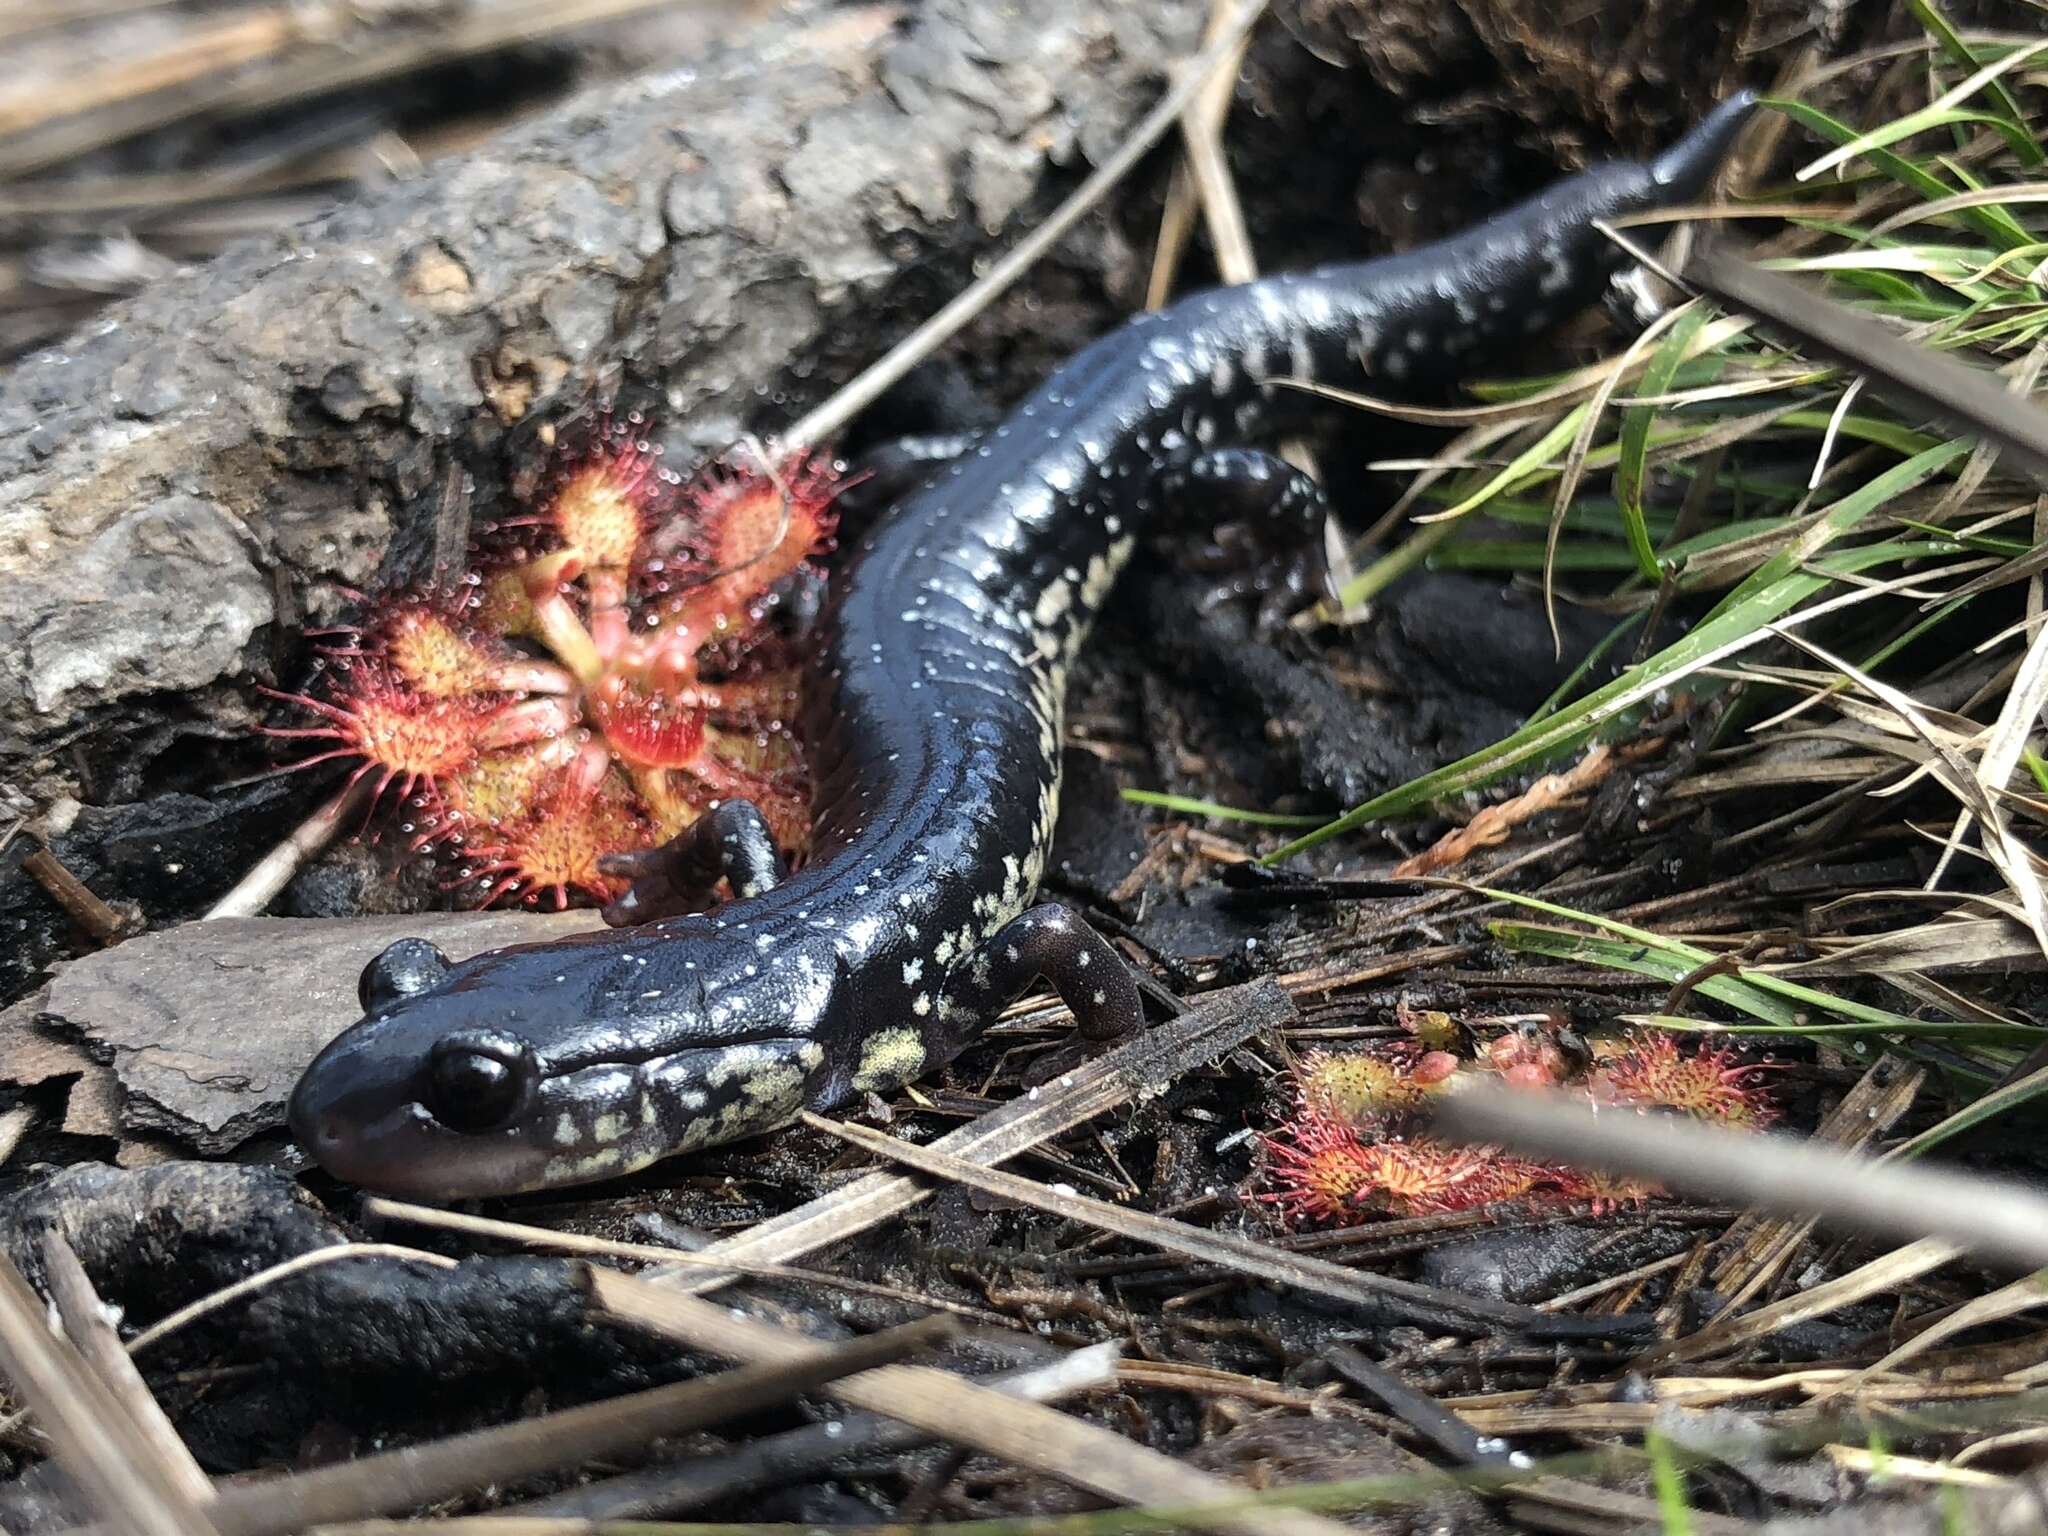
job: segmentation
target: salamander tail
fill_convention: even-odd
[[[1703,190],[1726,156],[1751,115],[1757,100],[1755,93],[1744,88],[1718,105],[1693,129],[1649,163],[1653,180],[1677,199],[1688,198]]]

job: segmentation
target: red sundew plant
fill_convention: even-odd
[[[413,847],[451,850],[482,900],[610,898],[616,885],[598,872],[598,858],[666,841],[723,798],[745,797],[759,805],[787,854],[801,856],[808,835],[804,764],[791,728],[798,697],[797,655],[769,624],[777,589],[830,548],[837,481],[828,462],[802,456],[758,469],[717,464],[686,481],[666,468],[635,415],[603,418],[589,442],[560,455],[537,512],[489,529],[473,554],[474,566],[449,588],[398,592],[371,604],[353,645],[336,652],[315,693],[283,696],[319,717],[319,725],[271,732],[330,744],[308,763],[352,756],[382,792],[395,783],[407,805]]]
[[[395,785],[402,800],[460,770],[470,757],[474,735],[487,710],[475,699],[428,694],[408,684],[396,670],[372,660],[350,668],[352,685],[331,700],[263,691],[301,705],[324,723],[300,728],[272,728],[268,734],[284,738],[331,742],[332,746],[292,766],[305,767],[341,758],[360,760],[349,784],[374,774],[373,804]]]
[[[1336,1052],[1317,1049],[1304,1054],[1293,1073],[1302,1112],[1345,1124],[1358,1125],[1414,1113],[1442,1079],[1419,1074],[1413,1052]]]
[[[1554,1167],[1546,1170],[1557,1197],[1568,1202],[1588,1204],[1595,1215],[1604,1215],[1625,1207],[1640,1207],[1664,1192],[1651,1183],[1597,1170],[1582,1170],[1565,1167]]]
[[[1527,1161],[1490,1148],[1457,1147],[1423,1135],[1396,1135],[1433,1092],[1445,1090],[1466,1065],[1442,1049],[1419,1053],[1410,1045],[1394,1052],[1309,1052],[1295,1070],[1297,1112],[1270,1134],[1260,1134],[1265,1189],[1256,1196],[1298,1227],[1349,1226],[1377,1217],[1423,1215],[1477,1209],[1519,1199],[1591,1205],[1596,1214],[1645,1203],[1663,1192],[1653,1185],[1619,1176]],[[1739,1063],[1729,1051],[1704,1048],[1688,1056],[1668,1034],[1634,1039],[1569,1088],[1602,1107],[1660,1109],[1734,1126],[1758,1128],[1776,1117],[1757,1080],[1765,1067]],[[1541,1036],[1515,1033],[1496,1040],[1472,1066],[1534,1091],[1554,1091],[1565,1066],[1562,1056]]]
[[[1307,1113],[1289,1127],[1287,1137],[1261,1137],[1273,1187],[1257,1197],[1280,1208],[1295,1225],[1348,1227],[1376,1217],[1407,1217],[1458,1212],[1485,1207],[1526,1194],[1546,1177],[1539,1166],[1489,1149],[1455,1146],[1425,1137],[1396,1140],[1372,1139],[1350,1124]]]
[[[1761,1064],[1740,1062],[1730,1051],[1703,1046],[1687,1056],[1670,1035],[1659,1034],[1640,1038],[1596,1069],[1588,1084],[1595,1103],[1669,1109],[1699,1119],[1752,1128],[1768,1125],[1777,1115],[1758,1082],[1768,1068]]]

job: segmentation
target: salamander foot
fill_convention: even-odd
[[[1023,993],[1037,979],[1043,976],[1074,1015],[1076,1028],[1067,1042],[1036,1060],[1024,1076],[1028,1086],[1044,1083],[1143,1029],[1145,1022],[1142,995],[1132,971],[1114,947],[1070,910],[1055,903],[1041,903],[1011,920],[954,970],[947,983],[948,998],[971,1017],[986,1018]]]
[[[728,881],[736,898],[759,896],[782,882],[788,872],[762,812],[750,801],[735,799],[722,802],[667,843],[655,848],[600,857],[599,873],[629,880],[628,890],[601,909],[604,922],[617,928],[707,909],[716,904],[715,890],[721,880]]]
[[[1331,510],[1326,491],[1311,476],[1273,453],[1243,445],[1208,449],[1161,469],[1155,485],[1172,523],[1213,528],[1213,537],[1202,558],[1207,568],[1229,573],[1206,594],[1205,605],[1251,597],[1258,598],[1257,631],[1267,635],[1283,628],[1288,613],[1310,597],[1332,595],[1322,533]]]

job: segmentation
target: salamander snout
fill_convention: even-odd
[[[341,1180],[387,1194],[436,1200],[530,1188],[542,1178],[548,1152],[539,1144],[538,1123],[545,1111],[546,1071],[531,1040],[471,1016],[453,1019],[443,998],[406,997],[386,1012],[371,1015],[335,1038],[311,1063],[294,1090],[288,1109],[289,1128],[302,1148],[330,1174]]]

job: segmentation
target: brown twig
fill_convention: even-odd
[[[125,913],[103,901],[47,848],[42,847],[24,857],[21,866],[95,943],[106,946],[132,935],[141,925],[137,913]]]
[[[975,1162],[1000,1162],[1073,1129],[1229,1051],[1262,1029],[1277,1029],[1299,1021],[1293,1003],[1269,980],[1207,994],[1187,1013],[1088,1063],[1057,1083],[983,1115],[936,1141],[934,1147]],[[873,1174],[702,1250],[700,1258],[739,1258],[751,1263],[788,1261],[851,1236],[922,1202],[931,1192],[920,1180],[886,1172]],[[731,1282],[731,1270],[710,1274],[694,1268],[657,1271],[649,1278],[700,1294]]]
[[[70,1341],[51,1333],[45,1307],[4,1252],[0,1252],[0,1369],[28,1403],[49,1436],[53,1458],[72,1477],[87,1502],[105,1521],[104,1529],[120,1536],[216,1536],[205,1511],[173,1481],[134,1425],[125,1408]]]
[[[1114,1433],[1034,1403],[1023,1402],[938,1369],[892,1366],[837,1382],[827,1394],[849,1404],[902,1420],[949,1442],[970,1445],[1122,1503],[1176,1507],[1243,1498],[1246,1492]],[[598,1305],[622,1322],[728,1358],[763,1360],[805,1355],[819,1346],[800,1335],[737,1315],[729,1309],[640,1280],[609,1272],[595,1272],[592,1283]],[[1273,1510],[1259,1515],[1219,1515],[1191,1523],[1258,1536],[1339,1536],[1347,1528],[1318,1516]]]
[[[1987,1260],[2031,1270],[2048,1264],[2048,1201],[2020,1184],[1954,1172],[1886,1163],[1779,1135],[1731,1132],[1628,1113],[1599,1113],[1557,1097],[1474,1086],[1448,1095],[1434,1114],[1440,1129],[1454,1138],[1646,1178],[1683,1193],[1734,1200],[1779,1213],[1817,1216],[1823,1223],[1893,1239],[1935,1238],[1955,1243]]]
[[[919,1171],[1060,1216],[1081,1221],[1118,1235],[1289,1289],[1307,1291],[1355,1305],[1373,1314],[1459,1330],[1500,1327],[1546,1337],[1585,1336],[1623,1331],[1614,1320],[1554,1316],[1517,1304],[1484,1300],[1421,1284],[1354,1270],[1321,1259],[1123,1207],[965,1161],[931,1147],[919,1147],[862,1127],[805,1113],[804,1123]]]

